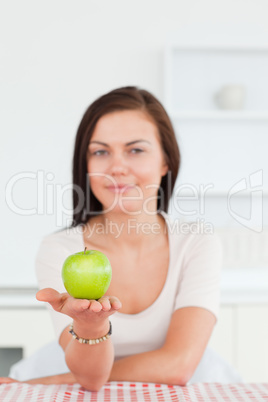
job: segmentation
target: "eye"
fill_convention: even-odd
[[[132,148],[130,151],[131,154],[136,154],[144,152],[143,149],[137,148]]]
[[[108,154],[107,150],[104,150],[100,149],[102,150],[97,150],[93,152],[92,151],[92,155],[101,156],[107,155]]]

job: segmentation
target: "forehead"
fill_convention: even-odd
[[[107,142],[121,141],[128,142],[136,140],[139,138],[146,139],[152,141],[159,141],[158,128],[151,118],[144,112],[139,110],[126,110],[124,111],[116,111],[102,116],[98,121],[94,130],[91,140],[97,140]]]

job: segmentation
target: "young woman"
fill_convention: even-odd
[[[221,260],[221,245],[215,234],[203,234],[191,229],[190,222],[186,230],[180,230],[180,225],[173,225],[167,212],[170,199],[180,165],[180,154],[170,119],[159,101],[149,92],[133,87],[124,87],[112,91],[97,99],[86,111],[79,126],[76,139],[73,163],[73,204],[74,210],[72,227],[46,237],[41,244],[36,261],[36,269],[40,290],[37,294],[37,299],[49,303],[54,326],[70,372],[66,374],[28,381],[32,383],[63,383],[78,382],[88,390],[99,390],[106,381],[136,381],[185,385],[192,376],[205,350],[217,318],[219,299],[219,284]],[[61,277],[61,268],[66,257],[75,252],[82,251],[84,247],[101,251],[109,257],[112,267],[112,281],[106,294],[99,301],[74,299],[65,292]],[[113,334],[105,340],[94,344],[82,343],[84,339],[95,339],[104,337],[110,330],[111,321]],[[72,322],[74,332],[81,340],[75,339],[69,331]]]

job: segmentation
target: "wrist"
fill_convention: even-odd
[[[106,318],[106,319],[96,322],[81,323],[81,322],[74,320],[72,326],[73,331],[79,336],[77,337],[88,339],[93,339],[102,337],[108,333],[110,328],[109,318]]]

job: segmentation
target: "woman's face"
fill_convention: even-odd
[[[168,171],[161,146],[157,127],[151,119],[144,112],[137,110],[129,110],[110,113],[101,117],[97,123],[88,147],[88,162],[87,166],[91,190],[102,205],[104,212],[119,212],[136,215],[142,213],[153,213],[157,208],[157,192],[162,178]]]

